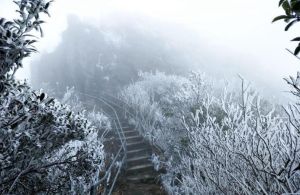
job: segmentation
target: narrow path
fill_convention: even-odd
[[[85,104],[92,110],[95,110],[95,105],[98,105],[101,109],[110,119],[112,123],[116,126],[115,128],[119,129],[119,121],[122,128],[126,141],[127,157],[123,166],[123,171],[120,177],[118,177],[117,184],[114,186],[112,195],[166,195],[164,190],[160,183],[159,173],[153,169],[154,167],[151,161],[152,149],[151,145],[143,138],[135,128],[128,124],[128,120],[124,117],[123,102],[117,98],[109,94],[108,97],[104,97],[103,95],[95,96],[80,92],[78,93],[91,102]],[[111,132],[110,137],[107,144],[103,144],[111,150],[114,149],[118,150],[118,139],[116,133]],[[102,194],[101,189],[97,194]]]
[[[139,135],[138,131],[129,125],[124,118],[122,121],[123,130],[126,138],[127,146],[127,158],[125,164],[125,171],[122,176],[121,176],[113,194],[118,195],[165,195],[163,188],[160,184],[159,177],[159,173],[153,169],[154,167],[151,161],[152,149],[151,145]]]

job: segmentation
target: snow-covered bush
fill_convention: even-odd
[[[188,133],[189,147],[189,154],[181,154],[183,164],[179,167],[182,190],[187,194],[192,192],[205,193],[246,194],[271,194],[299,192],[300,188],[299,182],[300,176],[297,168],[300,162],[300,137],[297,133],[297,129],[286,119],[284,115],[280,116],[273,110],[264,113],[262,107],[263,105],[257,95],[245,91],[245,96],[248,101],[243,104],[239,104],[230,94],[226,94],[221,98],[215,98],[209,103],[205,101],[205,107],[209,110],[213,109],[213,105],[217,105],[224,114],[220,122],[216,122],[217,116],[200,108],[189,122],[184,122]]]
[[[103,116],[95,115],[92,122],[87,120],[84,112],[73,112],[70,106],[63,105],[53,98],[48,97],[44,92],[35,92],[25,83],[14,80],[14,73],[22,64],[23,58],[27,57],[36,50],[32,44],[37,40],[32,39],[31,29],[35,29],[43,33],[40,26],[43,22],[40,18],[40,13],[46,13],[51,1],[37,0],[15,0],[21,17],[11,21],[7,21],[1,18],[0,21],[0,194],[81,194],[85,193],[89,190],[91,185],[97,182],[100,172],[104,165],[104,154],[102,142],[98,133],[99,129],[102,125]],[[79,110],[79,107],[73,109]]]
[[[40,32],[42,37],[43,33],[41,26],[44,22],[41,18],[42,13],[49,15],[48,9],[52,1],[38,0],[17,0],[13,2],[19,7],[17,11],[20,15],[20,17],[12,21],[8,21],[0,17],[0,76],[3,76],[9,73],[13,75],[18,68],[22,66],[22,60],[26,57],[30,56],[31,53],[37,51],[33,45],[36,41],[36,40],[32,34],[32,30],[36,30]]]
[[[62,98],[61,101],[62,104],[65,104],[71,107],[73,112],[80,112],[84,114],[85,116],[89,121],[94,126],[98,129],[99,136],[102,137],[109,131],[111,130],[111,123],[108,117],[101,112],[95,110],[95,107],[91,108],[87,112],[87,107],[85,107],[83,102],[80,99],[78,94],[76,94],[76,91],[74,87],[70,87],[72,88],[67,88],[67,89]]]
[[[98,136],[98,130],[88,121],[83,117],[83,113],[76,114],[67,106],[61,104],[54,99],[47,97],[44,93],[34,92],[26,85],[28,84],[5,79],[1,81],[5,87],[0,96],[0,173],[1,177],[0,182],[0,194],[5,194],[9,193],[18,194],[48,193],[52,194],[65,192],[63,193],[79,192],[88,188],[98,177],[99,171],[103,165],[104,157],[103,146]]]
[[[133,120],[138,127],[137,129],[150,141],[167,152],[177,150],[185,150],[187,144],[185,127],[182,122],[183,117],[187,115],[191,112],[195,112],[198,107],[201,106],[203,97],[205,96],[199,95],[200,91],[204,94],[211,89],[210,84],[204,84],[203,82],[205,75],[195,72],[190,74],[188,78],[172,75],[167,75],[158,71],[154,74],[150,73],[140,73],[140,80],[125,88],[120,94],[122,98],[128,105],[134,113],[134,117]]]
[[[120,94],[122,98],[132,109],[135,116],[133,119],[135,124],[139,126],[138,130],[149,140],[154,144],[160,143],[159,146],[168,152],[169,145],[172,149],[177,141],[171,139],[181,137],[174,134],[181,134],[183,126],[182,127],[180,118],[183,111],[184,112],[182,105],[180,103],[182,99],[186,99],[186,87],[189,83],[188,79],[177,76],[169,76],[159,72],[154,73],[156,74],[148,73],[140,73],[140,79],[135,83],[125,88]],[[174,129],[171,131],[165,131],[166,127],[168,129]],[[159,135],[164,134],[164,137]]]
[[[292,105],[284,112],[266,101],[262,100],[257,94],[242,82],[243,86],[241,92],[226,91],[226,87],[220,92],[213,92],[214,88],[202,74],[194,73],[187,79],[180,77],[166,75],[159,73],[142,75],[141,80],[127,87],[122,93],[122,97],[130,106],[135,108],[137,112],[134,119],[140,128],[144,128],[145,132],[141,131],[147,139],[151,128],[153,144],[160,146],[169,160],[165,164],[168,172],[161,177],[166,190],[173,194],[264,194],[299,193],[300,187],[300,136],[299,131],[300,117],[298,104]],[[294,93],[299,95],[300,90],[295,85],[299,87],[296,79],[290,79],[290,83],[296,89]],[[176,82],[176,90],[171,90],[170,86]],[[166,115],[165,110],[171,111]],[[151,124],[160,124],[155,126]]]

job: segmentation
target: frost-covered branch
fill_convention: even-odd
[[[137,82],[124,90],[123,97],[128,104],[135,108],[137,113],[135,120],[137,124],[142,123],[146,128],[146,132],[142,132],[147,139],[150,130],[155,144],[162,148],[169,160],[162,164],[167,165],[167,174],[162,176],[165,187],[171,194],[266,194],[291,193],[299,192],[300,177],[299,172],[300,150],[299,142],[300,112],[299,105],[295,104],[285,109],[286,112],[265,100],[260,98],[258,94],[242,79],[241,93],[231,92],[224,88],[224,92],[215,94],[211,87],[206,85],[203,75],[193,75],[188,79],[172,76],[157,73],[153,75],[145,75]],[[295,78],[290,80],[292,86],[297,86],[293,94],[298,95],[300,91]],[[149,119],[156,121],[157,126],[150,126]],[[173,91],[171,86],[175,86],[178,91]],[[157,99],[150,98],[154,94]]]

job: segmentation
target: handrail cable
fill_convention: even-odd
[[[124,152],[124,155],[118,167],[118,170],[115,176],[114,176],[112,185],[111,185],[108,193],[106,194],[111,195],[112,192],[114,188],[114,186],[120,173],[122,166],[123,165],[126,158],[127,149],[126,148],[126,140],[124,132],[122,127],[117,113],[115,109],[108,101],[103,98],[94,96],[86,93],[78,92],[80,94],[90,98],[94,99],[103,103],[111,109],[116,118],[116,120],[113,120],[114,125],[116,128],[122,146],[121,146],[112,162],[106,172],[104,176],[90,187],[89,190],[91,194],[96,194],[96,190],[95,190],[101,183],[107,179],[107,188],[109,180],[110,179],[111,171],[117,160],[123,149]],[[105,195],[106,193],[106,187],[105,190]]]

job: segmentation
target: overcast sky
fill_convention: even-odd
[[[178,26],[187,27],[197,33],[209,43],[211,47],[216,47],[218,52],[224,50],[224,54],[219,53],[215,53],[216,58],[220,55],[228,55],[226,59],[240,62],[239,67],[233,74],[244,73],[242,72],[249,71],[259,79],[263,88],[276,87],[278,91],[283,91],[285,85],[281,78],[294,74],[300,69],[300,61],[285,51],[285,48],[294,48],[294,45],[288,41],[296,36],[299,31],[300,27],[292,28],[290,32],[284,32],[284,24],[280,22],[275,24],[271,24],[272,18],[283,12],[277,7],[278,2],[273,0],[253,0],[249,1],[243,0],[216,0],[212,1],[202,0],[56,0],[51,8],[50,12],[52,16],[44,26],[45,36],[40,42],[38,47],[41,52],[53,50],[59,42],[62,31],[66,29],[67,14],[74,14],[83,19],[101,20],[117,13],[126,13],[132,16],[137,16],[141,15],[148,16],[157,21],[176,24]],[[11,0],[0,0],[0,9],[1,17],[13,18],[15,7]],[[28,68],[26,68],[18,74],[19,78],[30,77]],[[38,53],[33,57],[38,57]]]

